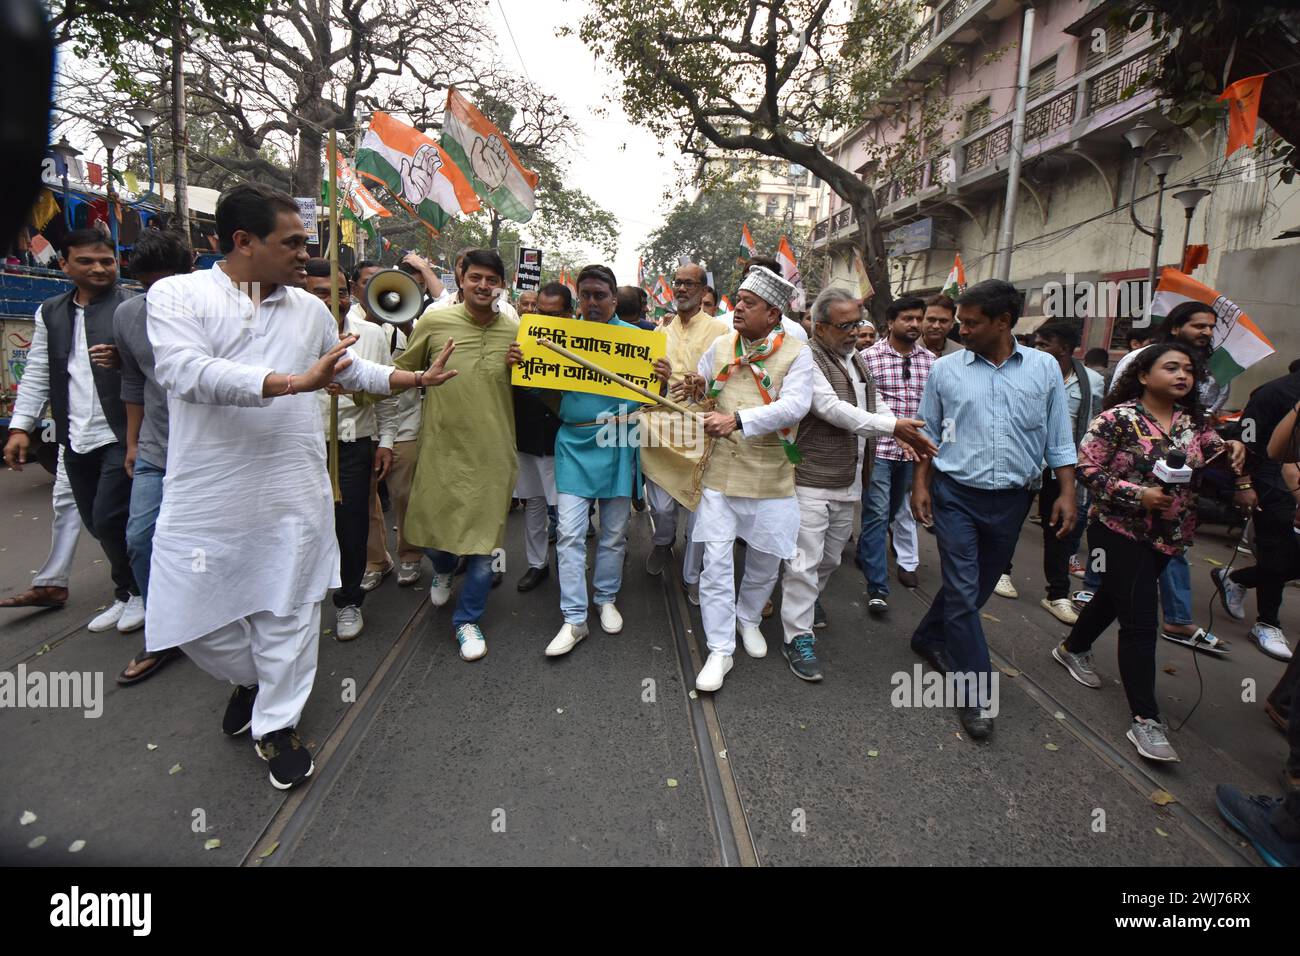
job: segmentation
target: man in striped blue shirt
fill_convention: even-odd
[[[936,360],[925,386],[917,417],[926,421],[926,431],[940,446],[934,460],[918,462],[913,474],[912,505],[916,519],[935,529],[940,555],[943,585],[911,639],[911,647],[941,671],[961,676],[953,685],[979,694],[957,694],[962,725],[974,740],[989,736],[997,704],[989,699],[992,682],[990,657],[979,614],[1012,555],[1032,497],[1030,487],[1045,463],[1056,472],[1060,495],[1051,507],[1050,523],[1063,538],[1077,521],[1074,468],[1077,459],[1059,365],[1048,354],[1017,344],[1012,332],[1022,308],[1019,291],[1007,281],[987,280],[971,287],[956,301],[964,350]]]

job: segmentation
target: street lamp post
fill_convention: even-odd
[[[107,169],[106,192],[108,208],[110,231],[114,248],[115,259],[119,255],[118,242],[118,224],[114,204],[113,180],[114,162],[114,152],[124,141],[126,137],[117,130],[106,126],[96,130],[96,134],[100,139],[107,152]]]
[[[1190,237],[1190,226],[1195,211],[1200,201],[1210,195],[1210,190],[1197,186],[1196,181],[1192,180],[1188,187],[1173,194],[1173,198],[1179,201],[1185,208],[1185,224],[1181,248],[1185,259]]]
[[[1157,200],[1153,228],[1147,228],[1137,219],[1135,207],[1138,165],[1147,144],[1157,131],[1147,124],[1139,123],[1124,134],[1134,154],[1133,171],[1129,209],[1131,220],[1139,231],[1153,238],[1148,272],[1147,299],[1149,305],[1156,286],[1160,247],[1163,236],[1162,219],[1162,206],[1166,179],[1173,166],[1182,158],[1178,154],[1162,153],[1146,158],[1146,164],[1157,176]]]
[[[142,129],[146,147],[149,182],[149,192],[153,193],[155,182],[155,171],[152,150],[151,133],[159,118],[159,114],[153,109],[143,106],[131,108],[130,112],[134,121]]]
[[[68,169],[71,162],[81,155],[81,151],[72,146],[64,134],[58,143],[54,144],[51,148],[54,153],[62,159],[62,181],[65,224],[70,231],[73,227],[72,215],[69,197],[69,180]]]

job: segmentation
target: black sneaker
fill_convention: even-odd
[[[255,699],[259,688],[255,685],[251,687],[236,686],[229,700],[223,720],[222,729],[223,733],[232,737],[241,735],[250,730]]]
[[[1281,799],[1258,795],[1251,796],[1234,786],[1220,784],[1216,788],[1216,804],[1220,813],[1229,824],[1250,842],[1268,865],[1275,867],[1300,867],[1300,841],[1285,839],[1272,823],[1274,813]]]
[[[815,636],[808,633],[796,636],[791,642],[783,642],[782,651],[793,673],[798,677],[806,681],[816,682],[823,679],[822,671],[814,652]]]
[[[827,616],[819,600],[815,600],[814,611],[812,626],[815,629],[825,629],[828,625]]]
[[[269,763],[270,781],[276,789],[287,790],[309,778],[314,770],[314,763],[310,751],[302,744],[295,728],[286,728],[264,735],[255,745],[258,756]]]

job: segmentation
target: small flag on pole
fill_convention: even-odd
[[[1183,302],[1198,301],[1211,308],[1217,317],[1208,368],[1217,383],[1222,385],[1276,351],[1271,343],[1245,313],[1234,303],[1213,289],[1172,268],[1163,268],[1148,313],[1150,322],[1162,321],[1174,307]]]
[[[751,259],[757,252],[757,248],[751,234],[747,224],[742,224],[742,233],[740,243],[741,259]]]
[[[800,275],[793,250],[787,238],[783,235],[780,240],[776,259],[781,268],[783,277],[797,288],[791,300],[790,305],[795,311],[802,311],[805,307],[804,302],[805,298]]]
[[[959,252],[955,257],[954,264],[942,288],[942,294],[954,299],[964,290],[967,284],[963,264]]]
[[[860,298],[865,302],[871,299],[874,294],[874,289],[867,272],[861,251],[855,248],[854,251],[854,264],[859,280]]]
[[[728,296],[724,294],[721,297],[718,304],[718,311],[714,314],[721,315],[730,313],[734,311],[734,308]]]
[[[1240,79],[1227,87],[1218,99],[1228,103],[1228,137],[1225,157],[1230,157],[1237,149],[1248,146],[1254,142],[1263,83],[1267,74],[1261,74]]]

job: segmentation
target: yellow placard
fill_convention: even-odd
[[[658,381],[653,368],[654,362],[666,356],[667,338],[661,333],[603,323],[527,314],[520,318],[517,340],[521,347],[524,359],[512,369],[512,385],[598,394],[645,403],[648,399],[539,344],[538,338],[546,338],[605,369],[653,391],[658,389]]]

